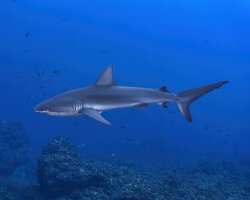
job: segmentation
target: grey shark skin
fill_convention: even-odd
[[[37,112],[44,113],[55,116],[78,116],[84,114],[106,125],[110,125],[112,124],[102,117],[101,113],[107,110],[123,108],[134,107],[145,108],[149,104],[155,103],[167,109],[167,102],[176,102],[183,116],[190,122],[192,121],[189,106],[195,100],[207,93],[222,86],[228,82],[225,81],[198,88],[187,90],[178,94],[170,93],[167,90],[165,86],[160,89],[155,89],[132,87],[117,86],[114,81],[113,74],[113,67],[109,65],[102,73],[93,86],[74,90],[64,93],[47,100],[36,106],[33,108]]]

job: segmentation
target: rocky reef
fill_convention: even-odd
[[[47,196],[61,196],[69,193],[77,189],[91,186],[95,186],[102,185],[103,182],[105,182],[104,177],[100,175],[101,171],[97,171],[94,167],[90,165],[86,162],[84,162],[77,148],[67,140],[62,137],[57,137],[51,142],[46,146],[42,149],[42,155],[38,159],[38,168],[37,170],[38,182],[40,185],[42,193]]]
[[[129,167],[125,165],[112,165],[102,162],[84,160],[76,147],[63,137],[57,137],[44,148],[41,155],[38,159],[38,180],[41,190],[41,195],[47,198],[68,199],[90,200],[94,199],[103,200],[153,200],[157,199],[162,200],[175,200],[212,199],[217,200],[250,199],[250,182],[249,178],[246,174],[239,170],[231,163],[224,161],[200,160],[195,167],[187,169],[161,169],[147,170],[140,167]]]
[[[63,137],[58,137],[43,148],[42,154],[38,159],[38,167],[37,172],[38,178],[38,182],[40,186],[42,195],[48,198],[59,197],[66,197],[70,199],[80,199],[84,197],[86,199],[129,199],[133,198],[140,199],[148,199],[149,194],[144,188],[140,188],[140,185],[144,185],[145,180],[141,179],[141,175],[134,171],[130,170],[126,167],[116,166],[101,162],[83,160],[77,148]]]
[[[15,170],[10,173],[0,176],[0,200],[62,200],[184,200],[250,200],[250,171],[241,170],[229,162],[224,161],[204,160],[200,160],[194,167],[173,169],[163,168],[146,169],[142,167],[123,164],[109,164],[101,161],[85,159],[79,152],[78,148],[63,137],[57,137],[47,144],[42,150],[41,154],[37,159],[37,167],[27,164],[28,158],[20,153],[16,153],[13,149],[18,149],[17,152],[26,152],[28,148],[26,139],[18,139],[19,148],[10,148],[7,144],[9,140],[1,136],[2,141],[8,148],[8,154],[14,151],[19,164],[15,168]],[[13,124],[5,125],[0,130],[11,131],[13,136],[20,130],[20,125]],[[32,178],[27,178],[26,174],[36,170],[37,182],[32,181]],[[12,163],[8,160],[4,159],[5,165]],[[16,159],[10,159],[11,161]]]
[[[20,122],[11,122],[7,120],[4,120],[0,122],[0,175],[2,176],[6,176],[12,174],[15,170],[16,169],[29,161],[31,157],[31,151],[28,139],[26,135],[23,130],[22,125]]]
[[[22,199],[20,195],[24,193],[30,185],[35,183],[34,164],[32,161],[32,153],[28,138],[24,131],[21,122],[13,122],[8,120],[0,121],[0,200],[7,200]]]

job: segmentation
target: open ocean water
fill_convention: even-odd
[[[0,0],[0,200],[155,200],[250,200],[250,39],[250,0],[188,0],[129,0],[123,1],[105,0]],[[115,83],[120,86],[142,87],[157,89],[166,86],[167,91],[176,94],[191,88],[195,88],[223,81],[230,81],[226,85],[200,98],[190,106],[192,123],[185,119],[174,102],[169,102],[166,109],[154,104],[144,109],[136,107],[106,111],[101,115],[113,125],[106,126],[84,115],[76,117],[57,117],[34,112],[34,107],[39,103],[58,94],[75,89],[94,85],[101,72],[109,65],[113,65]]]

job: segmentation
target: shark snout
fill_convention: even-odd
[[[33,110],[36,112],[40,112],[41,111],[41,107],[38,105],[37,105],[33,107]]]
[[[48,110],[48,109],[45,108],[43,104],[39,104],[37,105],[33,108],[35,112],[44,112]]]

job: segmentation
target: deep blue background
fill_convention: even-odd
[[[201,1],[171,0],[129,0],[125,1],[105,0],[53,0],[2,0],[0,7],[0,119],[21,120],[35,150],[40,152],[40,147],[57,135],[63,135],[80,146],[86,157],[96,156],[104,159],[133,160],[144,161],[148,163],[185,163],[189,160],[207,156],[240,160],[250,152],[250,102],[250,3],[246,0],[207,0]],[[155,104],[145,110],[135,109],[127,109],[105,112],[103,116],[113,123],[113,127],[107,127],[85,117],[73,118],[59,118],[43,115],[33,112],[33,106],[47,98],[65,91],[93,84],[100,73],[109,63],[115,66],[115,80],[119,85],[138,86],[156,88],[166,85],[169,91],[178,93],[183,90],[229,79],[229,84],[200,99],[191,106],[193,123],[188,123],[181,115],[174,104],[169,104],[170,109],[165,110]]]

